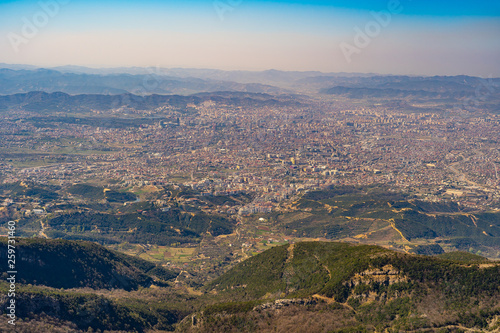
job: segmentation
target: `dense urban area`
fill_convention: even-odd
[[[390,77],[314,78],[301,89],[285,85],[276,92],[264,85],[259,92],[218,91],[173,95],[93,94],[37,91],[0,96],[0,241],[16,237],[19,246],[20,317],[27,330],[66,327],[67,331],[159,332],[176,330],[186,332],[228,331],[243,326],[264,332],[271,325],[307,325],[326,332],[347,327],[353,332],[426,329],[498,328],[498,276],[500,252],[500,120],[496,93],[478,97],[474,94],[476,78],[449,77],[417,78]],[[330,87],[337,81],[350,87]],[[117,310],[104,318],[110,306]],[[429,92],[416,89],[429,84]]]

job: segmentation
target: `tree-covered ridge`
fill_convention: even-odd
[[[123,242],[156,244],[161,245],[169,245],[176,242],[187,243],[198,241],[202,233],[209,232],[215,236],[232,233],[235,222],[223,216],[206,214],[202,212],[195,214],[183,212],[175,208],[166,212],[156,210],[145,213],[132,212],[121,214],[93,213],[85,213],[77,212],[58,216],[49,220],[47,224],[51,227],[50,236],[78,239],[87,239],[107,243]],[[73,232],[69,237],[68,232]]]
[[[56,322],[57,327],[66,325],[70,332],[94,332],[105,331],[122,332],[145,332],[150,329],[172,331],[175,323],[181,320],[187,313],[171,308],[168,302],[155,302],[151,304],[143,304],[140,299],[124,300],[113,300],[105,296],[82,292],[66,291],[43,287],[25,286],[19,285],[16,297],[16,316],[18,317],[16,325],[20,332],[43,332],[36,329],[47,323]],[[0,285],[0,290],[4,296],[8,288],[3,281]],[[5,306],[8,300],[5,296],[0,298],[0,305]],[[4,328],[0,325],[0,332]]]
[[[207,307],[206,313],[200,315],[202,330],[223,327],[227,330],[233,329],[243,322],[253,322],[258,328],[261,320],[284,320],[279,314],[266,309],[281,309],[284,301],[274,301],[279,298],[310,300],[302,302],[296,301],[291,302],[296,317],[310,317],[315,310],[328,313],[316,319],[324,325],[333,325],[327,318],[338,315],[342,318],[349,318],[353,321],[342,328],[355,332],[368,332],[386,330],[404,331],[428,328],[431,333],[435,327],[487,329],[493,327],[496,319],[500,314],[500,265],[486,260],[479,261],[469,260],[465,262],[462,254],[450,255],[443,258],[398,253],[376,246],[326,242],[305,242],[273,248],[238,265],[211,283],[208,287],[233,300],[240,298],[241,302],[226,303]],[[184,325],[184,331],[197,331]],[[320,305],[325,301],[333,306]],[[258,306],[266,301],[268,305]],[[269,313],[262,317],[263,311]],[[303,304],[298,307],[292,304]]]
[[[79,242],[63,240],[21,239],[16,243],[17,257],[16,267],[19,272],[18,277],[20,283],[42,285],[58,288],[78,288],[87,287],[97,289],[107,289],[116,288],[128,290],[136,289],[140,286],[146,287],[152,285],[156,279],[160,281],[174,279],[177,274],[147,261],[109,250],[97,244],[89,242]],[[4,258],[7,264],[7,242],[5,238],[0,238],[0,258]]]
[[[397,253],[377,246],[330,242],[304,242],[277,247],[244,261],[213,282],[209,285],[218,290],[230,290],[239,287],[251,291],[254,297],[263,297],[266,293],[279,292],[292,296],[305,296],[316,293],[343,301],[349,294],[350,290],[346,289],[346,281],[350,281],[353,277],[367,270],[381,269],[391,266],[396,271],[398,276],[404,277],[412,281],[447,286],[453,290],[460,290],[463,297],[465,290],[468,296],[478,295],[483,292],[490,293],[500,292],[500,265],[491,262],[487,268],[480,268],[471,261],[469,265],[464,265],[463,261],[456,260],[452,254],[442,258]]]
[[[467,252],[459,251],[455,251],[457,252],[453,252],[443,253],[436,256],[442,259],[445,259],[459,262],[470,263],[484,263],[489,261],[483,257]]]

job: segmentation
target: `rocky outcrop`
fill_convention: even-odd
[[[395,283],[406,282],[409,280],[405,275],[402,275],[400,271],[396,269],[391,265],[387,265],[383,267],[375,269],[369,269],[357,274],[352,278],[343,284],[354,287],[360,284],[369,284],[375,282],[382,283],[380,284],[390,285]]]
[[[293,305],[313,305],[317,303],[317,301],[313,299],[278,299],[273,302],[265,303],[257,306],[253,308],[253,311],[262,310],[274,310],[281,309],[281,308]]]

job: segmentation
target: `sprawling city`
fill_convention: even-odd
[[[6,41],[0,42],[0,263],[0,332],[201,332],[500,332],[500,72],[497,36],[500,8],[492,4],[482,9],[463,3],[441,7],[395,1],[380,4],[302,3],[214,1],[207,12],[206,4],[177,5],[148,2],[124,4],[112,20],[103,13],[118,4],[53,1],[34,4],[0,3],[1,9],[24,24],[10,19],[0,25]],[[322,57],[328,28],[336,42],[332,58]],[[459,52],[458,61],[440,58]],[[449,36],[446,48],[435,41]],[[94,30],[82,23],[95,18]],[[435,34],[425,30],[426,23],[437,29]],[[469,55],[467,42],[478,47]],[[265,16],[280,10],[281,18]],[[44,54],[56,44],[59,52]],[[151,55],[159,55],[154,67]]]

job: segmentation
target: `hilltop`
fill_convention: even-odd
[[[17,265],[18,272],[23,272],[19,276],[21,283],[25,284],[42,285],[57,288],[79,288],[108,289],[115,288],[127,290],[133,290],[139,287],[149,287],[156,281],[165,281],[177,277],[176,273],[139,258],[129,256],[109,250],[97,244],[90,242],[79,242],[63,240],[48,240],[35,238],[18,240],[16,245],[18,258]],[[7,243],[6,238],[0,238],[0,258],[7,260]]]
[[[145,328],[173,329],[173,324],[183,318],[187,313],[170,308],[169,304],[157,299],[152,303],[144,304],[144,293],[140,297],[141,290],[159,288],[167,290],[172,280],[177,277],[178,273],[141,259],[114,252],[92,242],[59,240],[31,239],[19,239],[16,243],[16,268],[18,272],[16,284],[16,306],[17,326],[19,332],[44,332],[53,331],[56,327],[65,332],[87,332],[88,328],[96,330],[107,330],[131,332],[144,332]],[[0,284],[0,305],[5,309],[9,300],[7,296],[9,288],[5,280],[7,276],[4,272]],[[6,238],[1,238],[0,258],[7,260]],[[11,330],[5,322],[0,323],[0,331]]]
[[[194,332],[251,331],[263,331],[314,332],[347,331],[351,332],[392,331],[436,331],[440,328],[454,330],[469,328],[484,330],[498,326],[495,322],[500,314],[499,290],[500,280],[500,265],[489,262],[481,265],[469,264],[459,261],[398,253],[375,246],[338,243],[306,242],[276,247],[243,262],[209,284],[206,289],[232,302],[208,306],[204,311],[196,314],[190,324],[183,321],[182,330]]]

